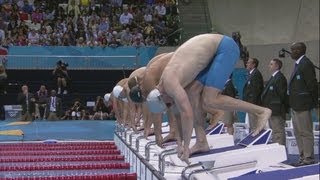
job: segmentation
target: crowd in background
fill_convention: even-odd
[[[10,46],[100,46],[104,47],[133,46],[139,47],[144,46],[178,45],[179,41],[179,18],[175,0],[57,0],[53,1],[31,0],[0,0],[1,9],[0,12],[0,39],[3,44]]]
[[[1,47],[7,48],[11,46],[47,46],[110,47],[114,48],[122,46],[132,46],[136,47],[149,46],[165,46],[178,45],[180,40],[179,17],[176,0],[53,0],[0,0],[0,37]],[[59,119],[110,119],[109,114],[110,108],[100,107],[104,112],[101,114],[96,114],[95,108],[89,111],[84,108],[80,108],[76,113],[72,111],[70,106],[70,108],[59,113]],[[2,56],[0,64],[0,94],[4,95],[7,93],[5,88],[6,84],[7,75],[5,71],[6,63],[6,56]],[[67,94],[67,84],[59,75],[59,71],[54,71],[53,74],[57,81],[57,85],[56,94]],[[41,100],[44,104],[38,106],[39,98],[35,95],[35,108],[29,108],[35,110],[31,114],[32,119],[37,118],[48,118],[49,115],[39,115],[39,108],[46,107],[47,113],[50,108]],[[76,99],[74,105],[78,104]]]
[[[91,105],[83,104],[81,100],[76,98],[73,102],[70,107],[63,107],[63,97],[58,96],[57,92],[53,88],[50,92],[45,85],[41,85],[38,91],[34,93],[29,91],[28,85],[23,85],[20,92],[17,97],[17,102],[21,105],[22,109],[22,114],[21,121],[31,121],[37,119],[45,119],[54,121],[59,120],[114,120],[115,116],[111,102],[105,101],[101,96],[97,96],[95,102],[91,102]]]

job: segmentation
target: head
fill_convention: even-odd
[[[269,65],[269,69],[272,73],[276,72],[276,71],[281,69],[282,67],[282,61],[276,58],[271,60]]]
[[[104,95],[104,101],[107,102],[111,99],[110,98],[111,94],[109,93],[108,93]]]
[[[122,86],[118,85],[116,85],[113,89],[112,94],[113,92],[114,97],[115,97],[120,100],[127,101],[127,99],[126,95],[125,90]]]
[[[247,67],[246,68],[250,71],[253,69],[257,68],[259,64],[259,62],[257,58],[249,58],[246,65]]]
[[[51,96],[54,97],[56,96],[56,91],[55,90],[51,90]]]
[[[22,88],[21,88],[23,93],[28,92],[28,86],[27,85],[23,85]]]
[[[130,89],[129,96],[132,101],[136,103],[141,103],[145,101],[145,99],[142,93],[142,91],[139,85],[137,85],[135,86]]]
[[[165,103],[159,90],[157,89],[153,89],[148,95],[146,99],[146,103],[148,108],[150,112],[155,113],[163,113],[165,112],[167,108],[166,103]]]
[[[134,88],[133,87],[138,85],[139,87],[140,78],[136,76],[129,78],[128,83],[129,90],[130,89]]]
[[[41,92],[46,91],[46,89],[45,85],[41,85],[40,87],[40,91],[43,91]]]
[[[293,43],[290,48],[291,48],[291,58],[295,60],[299,59],[301,56],[306,54],[306,45],[302,42],[296,42],[298,43]]]

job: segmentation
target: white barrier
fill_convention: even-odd
[[[127,143],[122,139],[121,132],[115,132],[114,136],[114,140],[116,144],[119,148],[121,152],[125,157],[126,162],[130,162],[130,170],[137,173],[137,179],[144,180],[164,180],[164,178],[150,165],[145,161],[143,157],[138,154],[130,147],[128,143]]]

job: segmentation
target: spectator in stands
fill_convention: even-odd
[[[39,45],[39,42],[40,38],[39,33],[35,30],[37,29],[31,29],[31,30],[28,34],[28,38],[29,46]]]
[[[35,9],[32,13],[31,17],[33,22],[40,23],[42,23],[43,19],[43,13],[39,11],[41,10],[37,8],[38,9]]]
[[[143,17],[144,17],[145,24],[146,23],[152,23],[153,16],[152,15],[150,10],[147,10]]]
[[[75,18],[75,22],[76,21],[81,13],[80,14],[79,3],[76,3],[75,0],[69,0],[67,14],[70,16]]]
[[[33,6],[29,4],[27,0],[23,0],[25,1],[22,3],[24,3],[22,7],[22,10],[24,13],[31,14],[34,8]]]
[[[62,109],[62,102],[61,98],[60,98],[56,96],[56,92],[55,90],[51,90],[51,96],[47,99],[46,108],[47,109],[46,114],[47,120],[59,120],[61,115]]]
[[[110,44],[109,42],[109,47],[116,48],[120,46],[121,45],[120,42],[119,43],[115,37],[112,37]]]
[[[68,64],[67,64],[60,60],[60,61],[57,62],[57,66],[56,67],[53,71],[53,75],[56,80],[58,88],[58,94],[62,94],[61,93],[63,89],[63,94],[67,94],[67,81],[71,79],[70,78],[68,74],[67,69]]]
[[[108,115],[107,111],[108,111],[107,107],[105,106],[103,98],[100,96],[98,96],[96,100],[95,105],[93,109],[94,114],[93,117],[94,120],[103,120],[107,119]]]
[[[160,1],[155,7],[156,14],[160,15],[160,17],[165,17],[166,13],[166,7],[165,7],[163,2]]]
[[[83,109],[82,105],[79,100],[76,100],[73,105],[70,109],[71,115],[72,120],[80,120],[81,118],[81,113]]]
[[[105,33],[109,30],[110,26],[109,18],[103,17],[100,19],[100,23],[98,27],[98,33]]]
[[[36,93],[36,118],[45,119],[45,112],[47,104],[48,92],[45,85],[41,85],[39,90]]]
[[[133,15],[127,11],[129,10],[125,8],[124,8],[119,20],[120,20],[120,24],[124,27],[127,25],[129,25],[130,21],[131,20],[133,19]]]
[[[144,42],[141,42],[143,41],[139,38],[137,38],[132,44],[133,47],[138,47],[136,48],[140,47],[144,47],[145,46]]]
[[[3,64],[0,64],[0,95],[3,95],[7,93],[6,90],[6,84],[7,76],[5,68]]]
[[[22,89],[22,92],[18,94],[17,102],[22,106],[22,114],[21,121],[30,121],[34,120],[35,114],[35,101],[36,101],[33,94],[31,93],[29,93],[28,87],[27,85],[23,85],[21,89]]]
[[[82,109],[81,114],[81,120],[89,120],[93,119],[92,115],[90,115],[90,114],[86,109]]]
[[[122,32],[121,39],[121,44],[125,46],[131,46],[133,38],[133,36],[130,31],[130,29],[128,26],[123,34]]]

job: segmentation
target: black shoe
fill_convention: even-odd
[[[297,161],[299,162],[291,163],[290,165],[295,167],[299,167],[304,165],[303,161]]]
[[[295,167],[299,167],[304,166],[315,164],[315,161],[306,162],[304,161],[300,161],[296,163],[294,163],[290,164]]]
[[[308,162],[304,161],[303,164],[306,165],[310,165],[315,164],[315,161],[310,161]]]

